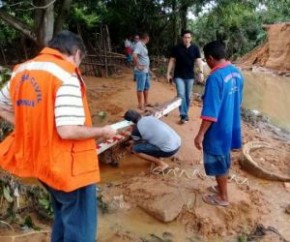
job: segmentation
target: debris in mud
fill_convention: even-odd
[[[139,237],[134,235],[129,232],[120,232],[118,231],[111,236],[105,240],[103,241],[106,242],[144,242],[144,240],[140,238]]]
[[[262,241],[260,242],[266,241],[264,242],[270,241],[274,241],[289,242],[289,240],[287,240],[280,234],[278,230],[270,226],[267,227],[267,228],[262,224],[258,224],[247,237],[247,241],[251,242],[258,241]]]
[[[265,131],[274,138],[286,142],[284,143],[289,143],[290,137],[290,131],[283,128],[278,127],[272,124],[270,119],[269,118],[258,111],[257,110],[253,110],[242,108],[241,111],[241,115],[243,119],[244,122],[246,122],[253,127],[256,128],[259,133],[263,130],[264,131]]]
[[[12,220],[19,214],[25,216],[31,212],[35,212],[40,218],[45,219],[49,221],[52,219],[53,214],[49,193],[41,187],[36,185],[29,185],[23,184],[20,180],[16,178],[11,175],[1,172],[0,175],[0,219],[7,220],[7,219]]]
[[[118,167],[119,166],[119,162],[129,153],[127,148],[129,136],[126,139],[119,143],[113,146],[109,149],[105,151],[99,155],[99,161],[105,164],[110,165],[114,167]]]
[[[269,122],[269,118],[268,118],[258,111],[257,110],[253,110],[242,108],[241,111],[241,115],[244,121],[245,121],[252,124],[252,125],[256,125],[259,122]]]
[[[131,204],[126,201],[125,202],[124,196],[118,187],[119,186],[115,186],[112,184],[109,185],[111,186],[107,186],[101,189],[99,193],[98,200],[98,205],[100,209],[103,214],[110,213],[114,213],[120,211],[128,210],[131,208]]]
[[[290,182],[290,165],[289,161],[290,147],[288,144],[279,143],[279,147],[274,147],[267,143],[258,141],[252,141],[244,144],[243,149],[243,156],[239,161],[239,162],[243,169],[256,176],[260,178],[269,180],[286,182]]]

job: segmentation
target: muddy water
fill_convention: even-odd
[[[290,102],[290,77],[283,77],[275,75],[271,73],[258,72],[246,71],[242,71],[245,78],[243,106],[248,109],[255,110],[259,111],[268,117],[269,117],[272,123],[280,127],[290,130],[290,114],[289,110]],[[203,87],[199,85],[195,85],[194,92],[202,94],[203,90]]]
[[[101,184],[104,183],[117,182],[131,177],[147,171],[150,169],[150,163],[135,156],[131,155],[132,156],[128,155],[121,161],[120,160],[118,167],[113,167],[109,165],[100,163],[101,180]]]
[[[165,233],[171,234],[173,241],[180,242],[189,241],[184,227],[180,223],[174,222],[167,224],[158,221],[137,207],[129,211],[125,211],[117,214],[111,213],[113,214],[100,215],[99,220],[99,242],[109,242],[109,238],[112,234],[116,233],[133,232],[137,237],[142,238],[147,240],[145,241],[164,241],[156,239],[156,237],[162,238]],[[194,241],[198,242],[199,240],[195,239]]]
[[[258,110],[270,118],[273,123],[285,128],[290,129],[290,114],[289,110],[290,102],[290,78],[278,76],[268,73],[244,71],[243,73],[245,78],[244,95],[243,107]]]
[[[157,238],[162,238],[166,233],[172,236],[173,241],[188,241],[189,236],[184,226],[176,221],[168,224],[160,222],[137,207],[129,210],[118,211],[117,213],[102,214],[101,211],[99,217],[99,225],[98,227],[99,233],[98,237],[100,242],[109,242],[111,234],[118,233],[123,234],[129,231],[139,238],[143,238],[147,241],[162,241]],[[104,164],[100,164],[102,179],[101,184],[108,183],[117,183],[125,180],[144,172],[148,172],[150,168],[150,163],[139,158],[133,155],[128,155],[120,162],[118,167],[114,167]],[[201,241],[192,236],[196,242]],[[121,237],[119,241],[123,241]]]

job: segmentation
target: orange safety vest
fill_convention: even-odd
[[[100,178],[97,153],[96,152],[96,144],[94,139],[78,140],[64,140],[58,135],[55,122],[54,107],[56,94],[58,89],[66,78],[77,75],[81,85],[82,97],[86,119],[84,125],[90,127],[92,124],[90,113],[87,101],[85,86],[79,74],[79,69],[71,63],[67,61],[61,53],[56,50],[49,48],[44,48],[37,57],[15,67],[12,76],[10,84],[10,93],[14,109],[15,117],[15,129],[0,145],[0,166],[4,169],[20,177],[35,177],[55,189],[68,192],[84,186],[98,182]]]

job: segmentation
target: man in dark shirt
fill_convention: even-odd
[[[179,108],[180,114],[180,123],[183,124],[189,121],[188,112],[190,105],[191,98],[194,81],[194,64],[198,65],[198,79],[202,82],[204,78],[203,73],[203,65],[199,49],[196,45],[191,43],[192,39],[192,32],[187,30],[182,32],[181,36],[182,38],[182,43],[175,46],[172,50],[168,66],[167,73],[167,79],[170,83],[172,79],[171,71],[172,73],[173,66],[175,66],[174,71],[174,75],[173,77],[176,84],[177,92],[178,96],[182,99],[182,103]]]

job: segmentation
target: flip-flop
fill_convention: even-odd
[[[215,206],[219,206],[226,207],[229,205],[229,202],[219,200],[217,196],[218,195],[214,195],[213,194],[209,195],[206,195],[202,196],[203,201],[208,204]]]
[[[219,193],[217,186],[209,186],[207,189],[209,192],[217,194]]]

